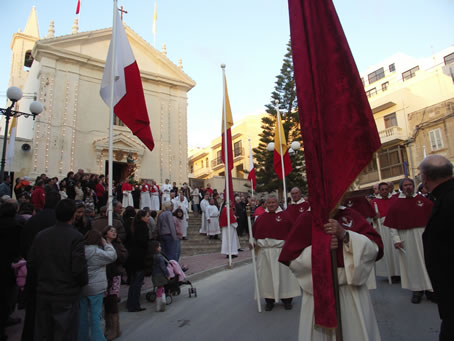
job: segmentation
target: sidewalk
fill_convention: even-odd
[[[193,282],[204,278],[210,275],[221,271],[227,268],[228,260],[225,256],[218,253],[213,254],[206,254],[182,257],[180,260],[180,264],[189,267],[188,271],[186,273],[187,279]],[[7,328],[6,332],[8,336],[8,341],[19,341],[22,333],[22,323]],[[232,259],[233,263],[233,267],[251,262],[251,250],[245,250],[239,253],[238,257]],[[151,277],[146,277],[142,289],[142,295],[152,289]],[[120,296],[122,301],[127,300],[128,286],[126,285],[122,285],[120,291]],[[19,317],[24,321],[24,310],[17,310],[11,315],[14,317]]]
[[[189,268],[185,273],[188,280],[192,282],[202,279],[210,275],[223,270],[227,268],[228,264],[228,260],[225,255],[216,253],[214,254],[206,254],[182,257],[179,262],[181,266],[185,266]],[[237,258],[232,258],[232,266],[234,267],[247,263],[251,261],[251,251],[247,249],[239,253]],[[152,287],[151,277],[146,277],[142,289],[142,293],[150,291]],[[128,285],[122,285],[120,289],[120,296],[122,301],[127,299]]]

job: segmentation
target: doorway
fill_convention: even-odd
[[[122,181],[126,179],[128,175],[128,164],[125,162],[115,162],[114,160],[113,165],[113,181],[117,184]],[[108,163],[108,159],[107,161],[106,159],[105,164],[106,174],[105,172],[106,179],[108,178],[109,170]]]

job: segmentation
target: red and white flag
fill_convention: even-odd
[[[150,126],[150,122],[147,111],[139,68],[132,51],[122,23],[117,11],[115,11],[115,27],[113,30],[112,40],[110,44],[105,66],[100,92],[101,97],[105,103],[109,106],[111,105],[111,88],[113,85],[113,108],[114,112],[129,129],[152,151],[154,147],[154,142]],[[112,75],[112,64],[115,65],[114,70],[114,84],[111,83]],[[115,51],[112,51],[115,40]]]
[[[81,1],[79,0],[78,0],[76,10],[76,14],[79,14],[80,10],[80,5]]]
[[[253,161],[252,150],[250,143],[249,144],[249,159],[250,163],[249,168],[248,179],[251,183],[252,189],[255,190],[256,188],[256,176],[255,169]]]

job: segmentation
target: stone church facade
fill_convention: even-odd
[[[79,33],[76,21],[71,35],[55,36],[52,21],[46,38],[40,38],[34,8],[24,31],[14,34],[11,42],[12,58],[10,85],[21,86],[25,97],[18,103],[22,109],[28,108],[28,103],[35,98],[43,104],[44,110],[35,121],[21,118],[18,124],[18,141],[30,141],[30,151],[17,150],[11,166],[16,176],[35,176],[42,173],[61,178],[70,170],[76,171],[81,168],[88,173],[104,174],[107,170],[109,110],[100,97],[99,91],[109,44],[111,39],[111,28]],[[180,184],[187,181],[187,93],[195,86],[195,82],[182,71],[181,61],[177,66],[166,57],[165,46],[162,52],[156,50],[129,27],[125,25],[125,29],[141,73],[143,87],[155,145],[154,151],[150,151],[115,117],[113,140],[114,150],[114,178],[118,180],[126,176],[127,161],[133,160],[137,167],[135,179],[154,179],[160,184],[167,178]],[[33,61],[30,67],[25,65],[31,53]]]

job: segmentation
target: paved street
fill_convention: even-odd
[[[118,340],[143,340],[147,339],[172,340],[296,340],[300,307],[300,300],[296,300],[293,311],[285,311],[282,305],[277,305],[272,312],[257,313],[256,304],[253,298],[253,281],[252,268],[250,264],[230,270],[226,270],[195,282],[198,292],[198,298],[189,298],[185,287],[182,288],[182,294],[174,300],[165,313],[155,313],[153,304],[145,303],[146,311],[138,313],[129,313],[125,312],[121,313],[122,337]],[[378,290],[371,291],[383,341],[424,341],[437,340],[439,323],[436,305],[426,300],[419,305],[410,304],[410,292],[402,290],[398,284],[390,285],[382,279],[378,279]]]

